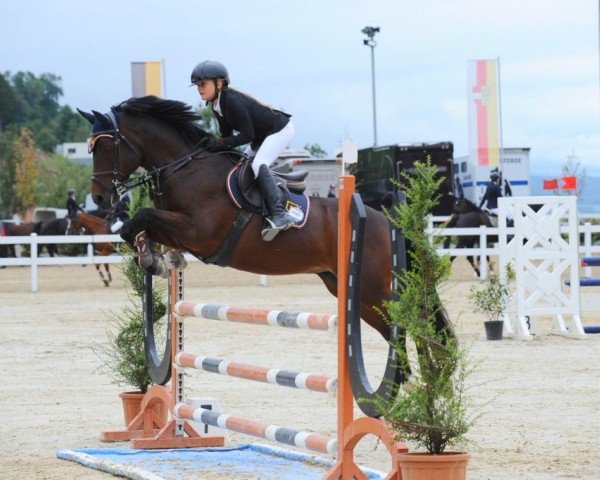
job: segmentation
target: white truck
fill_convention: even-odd
[[[326,197],[331,185],[336,185],[336,197],[337,195],[337,186],[339,178],[341,174],[341,158],[313,158],[307,150],[291,151],[293,150],[285,150],[273,165],[273,169],[277,171],[287,172],[301,170],[308,170],[309,174],[306,180],[307,187],[306,194],[310,196]]]
[[[499,172],[501,176],[501,188],[504,196],[531,196],[530,162],[529,158],[530,148],[505,148],[501,151]],[[478,205],[484,195],[491,171],[497,167],[479,166],[470,161],[469,156],[463,156],[454,158],[454,187],[455,195],[461,196],[472,201]]]

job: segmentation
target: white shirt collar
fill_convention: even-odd
[[[216,100],[213,105],[213,109],[217,112],[222,116],[222,113],[220,105],[220,101],[221,91],[219,91],[219,94]]]

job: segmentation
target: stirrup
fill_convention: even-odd
[[[265,220],[267,222],[267,226],[261,230],[261,236],[264,241],[272,241],[277,235],[281,231],[289,229],[293,225],[287,224],[278,228],[273,221],[268,217],[266,217]]]

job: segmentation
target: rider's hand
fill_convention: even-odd
[[[226,149],[226,146],[225,146],[222,138],[218,138],[214,137],[208,141],[206,149],[211,152],[217,152]]]

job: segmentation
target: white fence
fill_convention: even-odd
[[[28,236],[0,237],[0,245],[30,245],[30,257],[6,258],[0,258],[0,266],[29,266],[31,270],[31,291],[36,292],[38,288],[38,267],[46,265],[73,265],[119,263],[123,261],[122,256],[118,254],[103,256],[94,255],[92,243],[118,243],[123,241],[119,235],[67,235],[39,237],[35,234]],[[433,227],[434,222],[440,222],[449,217],[432,217],[428,231],[431,236],[479,236],[479,248],[458,248],[438,249],[438,253],[456,256],[480,256],[481,278],[487,278],[489,268],[486,256],[499,255],[499,248],[497,244],[488,248],[488,237],[492,236],[497,238],[499,231],[498,227],[490,228],[483,226],[476,228],[452,228],[445,229]],[[87,252],[85,256],[63,257],[37,257],[38,244],[87,244]],[[586,221],[583,225],[579,225],[579,234],[583,236],[583,241],[580,245],[579,250],[580,254],[587,257],[600,253],[600,245],[596,246],[592,245],[592,233],[600,233],[600,225],[593,225]],[[584,274],[588,277],[592,276],[591,267],[585,267]],[[185,258],[189,261],[199,261],[194,257],[186,253]],[[261,284],[266,284],[266,280],[261,277]],[[513,233],[513,229],[508,229],[509,234]],[[567,233],[566,227],[561,233]]]
[[[73,235],[39,236],[34,233],[28,236],[10,236],[0,237],[0,245],[29,245],[30,257],[0,258],[0,266],[30,266],[30,289],[33,293],[38,291],[38,267],[48,265],[75,265],[108,264],[123,263],[123,257],[117,253],[106,256],[94,255],[93,243],[118,243],[123,242],[122,238],[118,235]],[[38,246],[47,244],[87,244],[87,251],[85,256],[70,256],[42,257],[38,256]],[[187,253],[185,257],[187,261],[198,261],[198,259]]]

